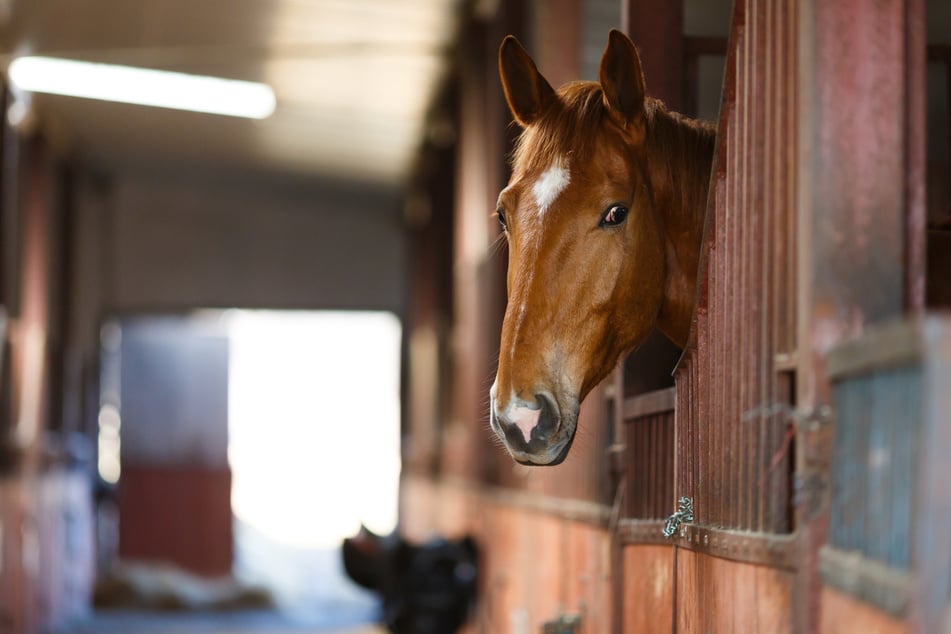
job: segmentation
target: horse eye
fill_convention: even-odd
[[[496,213],[497,218],[499,222],[503,229],[507,230],[507,221],[503,209],[499,208]]]
[[[624,222],[629,212],[628,208],[619,204],[615,204],[608,208],[608,209],[604,214],[599,224],[601,226],[617,226]]]

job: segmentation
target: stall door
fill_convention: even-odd
[[[228,340],[225,334],[204,323],[175,317],[123,320],[121,327],[121,362],[120,406],[121,471],[118,484],[120,557],[171,562],[200,574],[215,575],[230,573],[232,566],[231,478],[227,455],[228,433]]]
[[[794,630],[793,594],[797,563],[793,508],[794,431],[796,357],[797,115],[797,3],[788,0],[738,1],[734,4],[718,126],[718,139],[710,190],[697,311],[690,340],[675,374],[675,389],[627,399],[622,408],[628,507],[618,529],[623,576],[619,621],[624,632],[786,632]],[[662,535],[666,518],[674,514],[671,536]]]
[[[736,1],[726,63],[717,147],[709,197],[705,254],[701,264],[698,304],[692,336],[676,375],[675,451],[674,498],[690,508],[691,519],[677,527],[673,536],[675,628],[677,632],[784,632],[793,629],[792,599],[796,565],[792,490],[795,446],[796,264],[798,3],[785,0]]]

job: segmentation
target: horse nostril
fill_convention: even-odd
[[[557,404],[551,396],[544,393],[534,395],[540,404],[540,414],[537,426],[539,436],[548,437],[557,430],[560,419],[560,413]]]
[[[534,402],[520,401],[516,400],[503,410],[493,410],[491,420],[494,429],[510,448],[514,448],[521,452],[536,453],[545,451],[553,440],[560,428],[561,420],[560,412],[555,400],[550,394],[535,394]]]

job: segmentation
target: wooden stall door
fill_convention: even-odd
[[[697,100],[698,55],[726,52],[716,152],[710,190],[697,312],[690,339],[675,373],[676,388],[626,397],[624,375],[615,380],[615,435],[624,451],[620,469],[624,485],[615,557],[618,562],[617,631],[629,634],[664,632],[789,632],[796,626],[793,598],[796,564],[792,503],[797,315],[797,108],[799,3],[790,0],[736,0],[727,41],[683,36],[684,50],[672,56],[663,44],[679,38],[684,15],[669,15],[667,29],[632,11],[653,3],[628,3],[632,14],[625,24],[638,42],[647,69],[662,60],[683,80],[663,87],[661,96],[671,104]],[[692,498],[695,516],[668,539],[660,533],[681,496]],[[666,37],[649,37],[656,30]]]
[[[123,319],[121,345],[122,474],[119,483],[119,554],[122,558],[170,562],[207,577],[231,573],[233,554],[231,495],[231,474],[227,458],[228,432],[228,379],[229,341],[222,333],[204,328],[177,317]]]
[[[690,339],[676,373],[674,499],[690,498],[694,516],[673,535],[673,629],[680,634],[698,632],[755,632],[771,634],[794,631],[793,593],[797,562],[793,532],[794,401],[796,342],[797,80],[798,3],[790,0],[737,0],[734,5],[724,78],[717,144],[708,202],[704,251],[698,282],[698,302]]]

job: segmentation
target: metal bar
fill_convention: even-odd
[[[922,333],[923,321],[916,319],[883,325],[868,329],[860,339],[853,339],[839,344],[826,355],[825,360],[826,375],[831,384],[846,377],[869,372],[917,364],[923,359],[926,352],[922,346]]]
[[[823,583],[861,599],[899,618],[904,617],[907,611],[912,584],[911,577],[904,571],[889,567],[881,563],[862,558],[854,553],[841,551],[830,546],[823,546],[819,554],[819,571]]]
[[[951,464],[946,456],[951,443],[951,427],[948,423],[947,414],[951,409],[951,323],[948,319],[932,318],[925,322],[923,329],[923,345],[930,352],[922,370],[920,430],[915,478],[914,510],[915,522],[912,534],[912,563],[916,570],[919,590],[913,597],[914,623],[922,631],[937,631],[948,626],[947,604],[951,598],[951,542],[947,537],[951,531],[951,494],[947,485],[951,477]]]
[[[691,524],[683,524],[676,535],[670,541],[678,547],[721,558],[740,562],[763,565],[793,571],[797,569],[798,565],[796,554],[796,537],[792,535],[781,535],[732,529],[719,529]]]
[[[904,50],[905,58],[904,79],[905,112],[904,117],[905,201],[905,306],[910,312],[921,313],[925,307],[927,205],[926,201],[927,155],[926,125],[927,119],[927,69],[925,0],[905,0]]]
[[[617,529],[619,539],[623,545],[642,545],[646,544],[665,545],[671,545],[670,541],[663,537],[662,532],[664,525],[664,520],[660,519],[641,520],[637,519],[624,519],[619,522]]]
[[[744,445],[741,430],[736,422],[740,415],[738,404],[738,391],[742,391],[741,374],[742,354],[741,335],[746,324],[742,323],[743,315],[737,315],[737,306],[742,300],[743,273],[741,232],[747,201],[746,192],[748,124],[749,57],[750,25],[749,16],[751,3],[747,2],[744,30],[738,44],[737,99],[736,121],[732,129],[733,142],[730,152],[733,158],[733,174],[736,181],[735,206],[729,207],[728,241],[724,246],[729,255],[729,268],[725,277],[728,287],[727,300],[722,308],[729,324],[729,347],[720,376],[726,381],[722,428],[729,430],[728,449],[732,455],[731,459],[724,459],[724,472],[731,475],[725,500],[727,505],[718,524],[733,529],[741,526],[743,498],[740,494],[740,484],[744,479],[745,465],[742,452],[735,451]]]
[[[635,418],[666,412],[673,411],[676,399],[676,393],[675,388],[666,388],[666,389],[650,392],[623,400],[622,419],[626,421]]]

